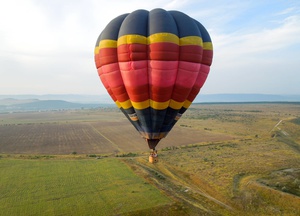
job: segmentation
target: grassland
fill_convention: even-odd
[[[110,215],[123,214],[172,203],[168,197],[163,195],[154,187],[135,175],[134,172],[119,160],[112,159],[92,160],[63,158],[57,159],[23,159],[9,158],[5,160],[0,160],[0,207],[0,215]]]
[[[299,195],[300,181],[300,103],[273,103],[257,104],[246,103],[242,104],[209,104],[193,105],[183,116],[169,135],[159,145],[159,163],[150,165],[147,161],[147,146],[118,110],[108,109],[34,113],[15,113],[0,115],[0,150],[1,156],[0,209],[20,209],[15,213],[35,211],[39,212],[47,210],[48,215],[61,215],[78,212],[82,215],[95,215],[99,206],[112,214],[131,215],[211,215],[300,215],[300,199]],[[135,199],[139,200],[139,208],[133,205]],[[33,198],[38,198],[38,203],[33,202]],[[95,160],[95,156],[103,159]],[[122,196],[118,198],[120,189]],[[123,197],[129,197],[129,202]],[[157,203],[152,200],[162,200]]]

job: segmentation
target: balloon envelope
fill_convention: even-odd
[[[128,14],[124,14],[115,18],[107,25],[98,38],[95,48],[95,63],[101,80],[113,100],[137,130],[147,141],[150,148],[154,149],[160,139],[165,137],[192,102],[202,87],[208,75],[212,61],[213,53],[212,43],[208,32],[199,22],[179,11],[166,11],[162,9],[155,9],[151,11],[138,10]]]

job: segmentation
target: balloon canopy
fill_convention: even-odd
[[[210,37],[206,29],[196,20],[179,11],[166,11],[162,9],[155,9],[150,11],[142,10],[137,10],[131,13],[118,16],[109,23],[98,37],[94,51],[96,67],[101,80],[113,100],[140,134],[146,139],[150,149],[154,149],[160,140],[165,137],[192,102],[202,87],[208,75],[213,56],[213,49]]]

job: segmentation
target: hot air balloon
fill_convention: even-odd
[[[213,56],[212,42],[206,29],[198,21],[179,11],[168,11],[161,9],[155,9],[150,11],[142,10],[137,10],[131,13],[121,15],[112,20],[105,28],[97,39],[94,54],[96,67],[101,80],[107,91],[116,104],[136,129],[147,142],[150,149],[154,152],[159,141],[167,135],[181,116],[188,108],[202,87],[208,75]]]

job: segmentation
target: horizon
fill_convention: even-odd
[[[35,94],[8,95],[4,95],[0,94],[0,101],[4,102],[3,106],[8,100],[15,100],[26,103],[30,102],[47,101],[62,101],[75,103],[92,104],[115,104],[108,94],[95,95],[81,94],[45,94],[41,95]],[[221,94],[199,94],[192,103],[211,103],[209,102],[215,103],[247,102],[300,102],[300,94],[289,95],[289,94],[284,95],[274,94],[252,94],[248,93],[244,94],[228,94],[225,93]]]

